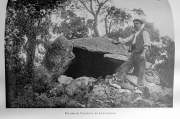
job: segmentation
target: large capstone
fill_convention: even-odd
[[[105,38],[93,37],[95,38],[84,38],[76,39],[72,40],[73,46],[73,53],[75,54],[75,58],[66,71],[65,74],[66,75],[70,77],[77,78],[83,76],[98,78],[100,77],[104,78],[105,76],[114,74],[119,67],[124,61],[127,58],[124,58],[127,53],[123,46],[119,45],[115,45]],[[116,59],[110,56],[112,55],[109,54],[112,54],[124,56],[122,59]]]

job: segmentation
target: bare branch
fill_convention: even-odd
[[[96,14],[98,14],[101,8],[108,0],[105,1],[101,3],[97,0],[97,1],[99,5],[98,10],[97,9]]]
[[[108,0],[105,1],[100,4],[104,5]]]
[[[108,15],[106,15],[105,18],[105,26],[106,34],[110,33],[108,31],[107,19]]]
[[[114,20],[112,19],[110,22],[109,27],[109,32],[108,30],[109,34],[112,26],[112,24]]]
[[[87,10],[93,15],[94,15],[92,11],[89,9],[88,8],[82,0],[79,0],[79,1],[86,9]]]
[[[102,4],[99,4],[98,11],[97,9],[96,14],[98,14],[102,6]]]
[[[97,2],[100,6],[100,4],[99,0],[97,0]]]
[[[95,15],[95,14],[92,7],[92,0],[90,0],[90,6],[92,14]]]

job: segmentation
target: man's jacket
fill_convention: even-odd
[[[134,45],[133,46],[133,42],[135,35],[135,33],[133,36],[131,40],[127,42],[126,41],[126,45],[130,46],[129,47],[129,51],[132,52],[132,50],[136,50],[134,51],[139,52],[143,51],[144,47],[145,49],[146,47],[147,51],[150,45],[150,41],[148,40],[149,41],[145,41],[145,39],[143,37],[143,32],[146,31],[147,31],[148,34],[148,29],[145,28],[144,27],[136,37],[136,41]]]

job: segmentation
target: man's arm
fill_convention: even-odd
[[[151,43],[150,36],[148,32],[147,31],[143,31],[144,47],[143,51],[140,57],[141,58],[145,58],[145,54],[148,50]]]
[[[115,41],[113,40],[114,45],[115,44],[119,44],[126,45],[128,41],[129,43],[130,39],[131,41],[133,36],[132,34],[131,36],[124,39],[121,38],[121,37],[117,40],[119,41]]]
[[[144,47],[142,54],[143,54],[147,53],[145,52],[149,50],[145,48]]]
[[[151,43],[150,36],[148,32],[147,31],[143,31],[143,35],[144,43],[144,49],[148,50]]]

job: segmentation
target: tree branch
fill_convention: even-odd
[[[114,21],[113,18],[110,22],[109,27],[109,32],[108,30],[109,34],[112,26],[112,22]]]
[[[96,16],[98,14],[102,6],[101,4],[100,4],[97,11],[96,12]]]
[[[92,0],[90,0],[90,7],[93,15],[95,15],[95,14],[92,7]]]
[[[89,9],[88,8],[82,0],[79,0],[79,1],[86,9],[87,10],[93,15],[94,15],[92,11]]]
[[[108,15],[106,15],[105,18],[105,28],[106,34],[108,34],[108,30],[107,19]]]
[[[107,1],[102,2],[102,6],[103,5],[109,0],[105,0]]]
[[[35,42],[37,45],[40,44],[44,45],[45,50],[46,49],[50,46],[50,42],[46,42],[41,40],[36,40]]]
[[[101,3],[97,0],[97,1],[99,5],[97,12],[96,10],[96,16],[98,14],[101,8],[108,0],[105,1]]]
[[[97,2],[100,6],[100,4],[99,0],[97,0]]]

